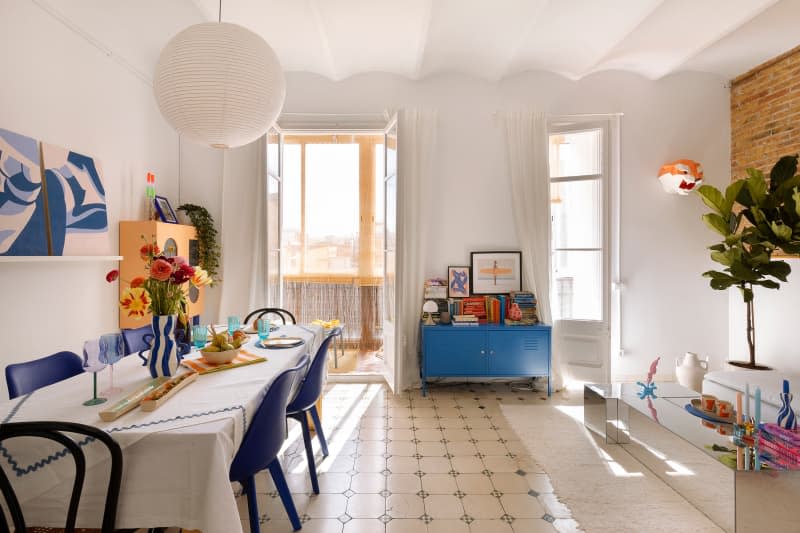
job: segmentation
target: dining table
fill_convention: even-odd
[[[245,353],[264,357],[266,361],[199,375],[153,411],[147,412],[137,408],[110,422],[102,422],[99,413],[153,379],[136,353],[125,357],[114,366],[114,384],[123,391],[108,397],[107,403],[84,407],[83,402],[92,396],[92,374],[85,373],[13,399],[0,402],[1,423],[46,420],[68,421],[90,425],[106,431],[119,443],[123,453],[123,474],[116,528],[177,527],[209,533],[237,533],[242,531],[234,487],[229,480],[229,468],[252,419],[272,381],[282,371],[295,365],[304,354],[315,355],[325,336],[320,325],[281,325],[270,337],[298,337],[304,341],[299,346],[275,349],[257,347],[258,337],[252,334],[241,348]],[[62,528],[75,474],[73,462],[63,448],[42,439],[22,437],[5,441],[0,447],[0,464],[11,480],[29,525]],[[87,457],[87,474],[78,515],[77,527],[100,527],[111,460],[104,446],[87,438],[78,441]],[[201,353],[194,351],[184,357],[199,357]],[[178,373],[191,371],[181,365]]]

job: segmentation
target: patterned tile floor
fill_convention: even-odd
[[[282,463],[306,533],[530,533],[579,530],[568,509],[556,499],[548,477],[528,454],[500,412],[501,403],[548,403],[545,393],[513,390],[504,383],[480,384],[435,385],[426,398],[418,391],[394,395],[382,384],[332,384],[323,399],[323,425],[329,440],[330,456],[323,460],[314,438],[321,493],[312,494],[299,427],[291,425]],[[268,475],[257,475],[262,531],[280,533],[293,531]],[[238,500],[244,531],[248,532],[246,499],[242,496]]]

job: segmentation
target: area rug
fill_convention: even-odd
[[[531,455],[549,476],[557,498],[571,510],[572,516],[587,533],[645,532],[650,533],[700,532],[719,533],[723,531],[670,487],[619,446],[607,444],[594,433],[585,429],[582,423],[582,406],[566,405],[501,405],[502,412]]]

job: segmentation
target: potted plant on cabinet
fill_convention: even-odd
[[[800,176],[795,176],[798,156],[783,156],[772,169],[768,180],[760,170],[747,169],[748,178],[732,182],[723,193],[711,185],[703,185],[696,190],[703,201],[714,212],[703,215],[704,223],[723,237],[723,241],[710,247],[712,260],[724,266],[722,270],[708,270],[702,275],[709,278],[711,289],[724,290],[735,286],[740,290],[747,310],[747,339],[749,351],[749,361],[728,361],[733,365],[750,369],[768,369],[769,367],[757,364],[755,358],[754,299],[753,286],[759,286],[770,289],[779,289],[781,282],[786,282],[792,267],[784,261],[771,259],[777,250],[789,255],[800,255]]]

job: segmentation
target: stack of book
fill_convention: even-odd
[[[477,326],[479,323],[478,318],[473,315],[454,315],[451,322],[453,326]]]
[[[480,323],[487,323],[486,303],[484,297],[467,297],[462,300],[463,306],[463,315],[474,315]]]
[[[769,423],[760,424],[759,454],[761,462],[774,469],[795,470],[800,470],[800,433],[783,428],[777,424]]]
[[[517,304],[520,309],[522,316],[521,320],[515,321],[505,318],[506,325],[533,325],[539,323],[536,306],[536,298],[532,292],[524,291],[516,291],[510,293],[510,305]]]

